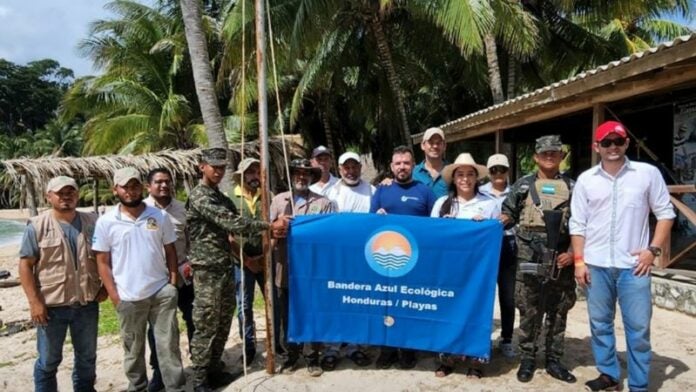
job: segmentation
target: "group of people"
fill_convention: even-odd
[[[228,162],[226,149],[204,149],[199,168],[203,177],[184,205],[173,197],[172,175],[165,169],[151,170],[144,184],[136,168],[121,168],[114,173],[114,193],[120,203],[97,220],[95,216],[77,211],[78,185],[71,177],[56,177],[47,184],[46,195],[52,209],[28,221],[20,252],[20,277],[29,302],[32,320],[36,323],[38,356],[33,373],[36,391],[56,391],[56,371],[62,359],[62,346],[69,328],[75,353],[74,390],[94,391],[98,313],[98,302],[110,297],[118,315],[124,351],[124,367],[130,390],[183,390],[185,385],[176,317],[177,306],[186,322],[195,391],[206,391],[231,383],[237,376],[227,372],[221,358],[237,306],[243,347],[242,366],[249,366],[256,354],[253,306],[255,286],[262,286],[267,274],[271,274],[275,288],[275,350],[283,359],[280,372],[293,371],[302,357],[310,375],[317,376],[334,369],[343,354],[359,367],[373,363],[365,347],[353,344],[294,343],[287,340],[289,298],[287,237],[292,216],[348,212],[409,215],[471,220],[498,219],[504,227],[497,280],[501,315],[500,353],[507,358],[521,357],[517,377],[520,382],[530,382],[535,374],[538,337],[544,336],[545,371],[554,378],[571,384],[577,379],[562,363],[567,314],[576,301],[575,284],[586,287],[592,347],[600,376],[585,385],[592,391],[620,389],[620,367],[617,359],[613,324],[617,300],[622,312],[628,348],[628,387],[633,391],[647,391],[650,360],[650,271],[675,218],[664,181],[655,166],[629,160],[625,155],[630,140],[622,123],[609,121],[596,128],[593,146],[602,161],[573,180],[559,170],[565,153],[559,136],[549,135],[536,140],[534,159],[539,170],[509,185],[510,162],[502,153],[490,156],[486,165],[478,164],[470,153],[460,154],[452,164],[445,161],[446,143],[442,129],[428,128],[420,145],[426,159],[416,166],[412,149],[403,146],[394,148],[390,165],[392,177],[374,186],[361,177],[361,157],[350,151],[337,158],[339,178],[331,174],[332,152],[323,146],[316,147],[309,158],[290,161],[290,190],[272,197],[269,222],[261,220],[260,162],[250,158],[242,160],[232,176],[235,185],[225,193],[219,189]],[[482,377],[487,359],[440,353],[436,377],[448,376],[463,359],[470,377]],[[374,363],[381,370],[397,364],[402,370],[416,367],[418,352],[385,345]],[[540,263],[550,249],[559,275],[554,279],[518,268],[521,263]],[[544,211],[557,211],[562,217],[557,247],[545,250],[547,235]],[[262,234],[266,230],[271,238],[273,270],[265,269]],[[144,354],[146,339],[150,346],[153,375],[148,381]],[[515,306],[520,314],[517,351],[513,343]],[[658,222],[651,239],[648,228],[648,216],[652,211]],[[149,197],[143,200],[143,186],[147,186]]]

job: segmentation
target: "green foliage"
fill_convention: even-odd
[[[103,336],[114,335],[118,334],[120,330],[119,325],[118,317],[115,309],[111,301],[107,299],[105,302],[100,303],[100,309],[98,331],[98,336]]]

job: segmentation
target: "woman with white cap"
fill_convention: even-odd
[[[498,299],[500,307],[501,333],[498,346],[503,356],[507,359],[513,359],[516,355],[512,340],[515,316],[515,286],[517,266],[517,248],[514,228],[505,230],[501,249],[498,277]],[[487,164],[490,182],[481,186],[480,192],[496,200],[499,210],[510,191],[508,179],[509,163],[508,158],[502,154],[494,154],[489,157]]]
[[[443,170],[442,175],[449,188],[448,195],[439,198],[434,205],[431,213],[431,217],[442,217],[480,221],[486,219],[499,219],[499,208],[495,200],[479,192],[478,181],[488,175],[488,171],[485,166],[477,164],[470,153],[462,153],[457,158],[454,163],[446,166]],[[448,376],[454,369],[455,357],[451,355],[442,353],[440,357],[441,365],[436,371],[436,377]],[[471,357],[467,377],[478,378],[483,376],[482,366],[488,361],[486,359]]]

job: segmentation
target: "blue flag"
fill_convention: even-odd
[[[289,340],[295,342],[339,342],[389,346],[489,358],[495,289],[502,237],[502,225],[494,220],[476,222],[467,220],[427,218],[410,216],[342,213],[325,215],[298,216],[293,220],[289,237]]]

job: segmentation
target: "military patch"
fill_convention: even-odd
[[[552,195],[556,194],[556,190],[555,186],[547,184],[541,187],[541,193],[546,194]]]
[[[149,230],[156,230],[158,229],[158,225],[156,219],[151,217],[147,219],[146,224],[146,228]]]

